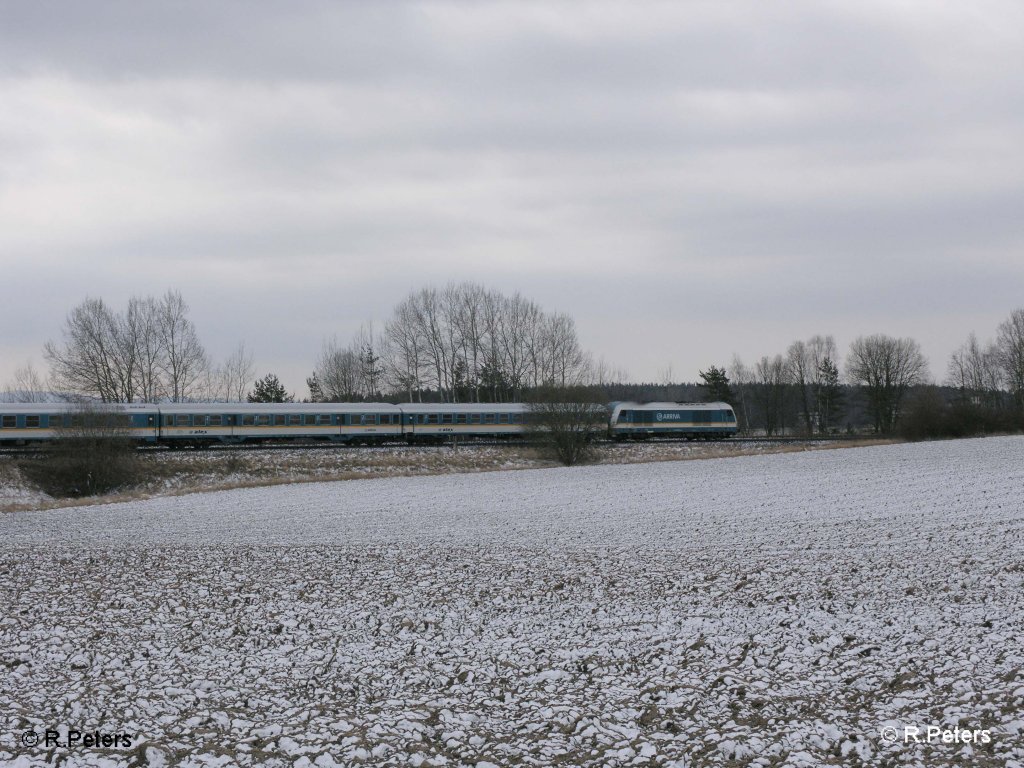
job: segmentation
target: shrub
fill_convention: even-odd
[[[536,444],[542,456],[558,461],[567,466],[593,461],[594,453],[592,441],[604,427],[607,421],[607,413],[598,395],[584,387],[568,387],[564,388],[544,388],[535,391],[528,396],[528,435]]]
[[[57,429],[55,439],[44,448],[41,456],[19,463],[23,475],[46,493],[57,498],[93,496],[136,485],[141,481],[143,473],[134,443],[130,439],[125,416],[106,411],[99,406],[84,406],[65,416],[65,425]]]
[[[1020,413],[1013,410],[968,402],[948,402],[936,387],[923,387],[913,394],[900,421],[900,432],[903,437],[910,440],[953,438],[1020,431],[1024,424]]]

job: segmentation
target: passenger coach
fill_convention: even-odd
[[[57,436],[58,430],[74,428],[80,422],[82,411],[79,405],[67,403],[0,403],[0,442],[19,443],[51,440]],[[109,425],[133,439],[144,442],[154,442],[158,437],[159,411],[157,406],[150,404],[120,404],[114,409],[108,410],[102,405],[95,415],[96,419],[102,417]]]
[[[403,430],[408,442],[439,442],[448,437],[510,437],[522,435],[524,431],[527,406],[517,403],[500,404],[404,404],[400,406],[403,416]]]
[[[172,445],[255,442],[300,439],[320,439],[329,441],[370,444],[401,437],[401,408],[387,403],[304,404],[300,403],[210,403],[206,404],[171,404],[158,406],[161,419],[158,441]]]

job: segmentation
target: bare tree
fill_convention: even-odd
[[[786,361],[790,379],[795,386],[799,401],[800,413],[804,426],[804,433],[809,436],[813,430],[813,418],[811,396],[811,385],[813,377],[812,368],[812,356],[807,344],[799,340],[792,343],[787,351]]]
[[[512,398],[519,398],[523,388],[529,384],[530,359],[530,346],[528,335],[537,313],[537,307],[517,293],[510,298],[504,298],[501,303],[501,311],[497,329],[500,360],[506,378],[512,390]]]
[[[629,374],[624,368],[611,364],[602,356],[589,365],[589,383],[603,387],[611,385],[625,382],[629,380]]]
[[[957,388],[961,402],[968,404],[996,407],[999,403],[1002,372],[999,360],[999,348],[991,342],[983,348],[979,343],[975,334],[971,333],[965,343],[952,354],[947,370],[947,384]]]
[[[458,337],[460,341],[460,348],[468,385],[471,390],[471,400],[478,402],[481,398],[481,372],[486,358],[487,338],[485,317],[486,313],[485,304],[488,291],[482,286],[477,284],[467,283],[459,286],[457,310],[454,315],[458,328]]]
[[[50,399],[47,385],[41,375],[36,370],[30,360],[24,367],[16,369],[11,380],[7,384],[5,388],[5,402],[28,403],[45,402]]]
[[[518,294],[507,297],[472,283],[450,284],[440,291],[429,287],[413,292],[396,306],[380,338],[374,337],[369,350],[363,330],[353,344],[359,358],[380,357],[378,378],[386,380],[394,390],[404,391],[410,400],[422,397],[424,390],[435,389],[443,401],[499,401],[521,396],[523,389],[545,385],[570,386],[590,379],[593,370],[590,358],[580,346],[574,321],[567,315],[547,312]],[[329,388],[319,368],[314,383],[321,392]],[[372,385],[368,389],[376,393],[379,388]]]
[[[445,400],[449,388],[450,378],[450,368],[453,358],[445,344],[446,335],[443,325],[441,301],[437,291],[432,288],[426,288],[410,297],[416,323],[419,327],[428,363],[428,370],[432,372],[434,384]]]
[[[144,402],[156,402],[163,397],[162,364],[165,351],[159,325],[159,305],[153,297],[140,298],[133,297],[129,300],[125,326],[134,350],[134,386],[136,398]]]
[[[770,436],[778,432],[785,432],[786,389],[791,382],[790,371],[785,359],[779,354],[772,358],[762,357],[755,366],[755,378],[758,384],[757,399],[761,407],[766,434]]]
[[[847,363],[847,377],[851,383],[865,387],[868,403],[868,409],[876,432],[887,434],[893,431],[900,415],[900,411],[905,394],[910,387],[923,381],[927,373],[927,363],[917,343],[909,338],[899,339],[879,334],[866,337],[860,337],[852,343]]]
[[[323,342],[321,353],[315,368],[315,378],[320,388],[324,402],[342,402],[359,400],[360,364],[357,352],[351,348],[342,348],[336,338]]]
[[[385,325],[382,349],[386,377],[391,381],[395,389],[406,392],[410,403],[415,399],[422,400],[422,374],[425,361],[425,345],[411,296],[399,303],[392,316]]]
[[[1013,311],[1008,319],[999,325],[997,335],[998,357],[1005,383],[1008,387],[1018,409],[1024,409],[1024,308]]]
[[[69,313],[62,332],[63,340],[60,345],[49,340],[44,347],[43,355],[50,367],[55,385],[61,390],[97,398],[104,402],[115,402],[125,399],[125,376],[120,367],[118,320],[102,299],[88,298]]]
[[[246,346],[243,340],[218,370],[217,383],[218,399],[222,399],[228,402],[245,402],[247,394],[248,383],[254,379],[255,375],[254,355]]]
[[[107,402],[131,402],[139,399],[154,402],[168,395],[177,402],[193,394],[203,377],[207,359],[192,323],[187,316],[188,307],[178,292],[169,290],[162,300],[132,297],[124,314],[115,313],[100,299],[89,298],[71,311],[66,319],[61,343],[48,342],[44,348],[44,356],[49,364],[55,386],[70,393]]]
[[[163,350],[162,369],[165,377],[167,393],[173,402],[182,402],[190,398],[201,378],[202,372],[209,364],[204,348],[200,342],[193,323],[188,317],[188,306],[178,291],[169,290],[160,301],[158,308],[158,331]]]
[[[838,403],[838,382],[836,377],[838,368],[838,354],[834,338],[830,335],[815,335],[808,340],[807,347],[809,357],[812,399],[815,423],[819,432],[827,433],[831,427],[832,417],[837,413]]]
[[[746,366],[738,355],[734,354],[732,358],[730,369],[732,373],[733,390],[736,398],[739,412],[741,416],[741,428],[744,433],[749,430],[750,420],[749,404],[750,398],[750,389],[755,380],[754,372]]]

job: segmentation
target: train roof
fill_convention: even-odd
[[[271,412],[283,414],[374,413],[400,413],[398,406],[388,403],[227,403],[186,403],[162,404],[154,407],[162,413],[169,414],[183,414],[190,413],[197,414],[262,413]]]
[[[724,402],[702,402],[698,403],[682,402],[650,402],[646,403],[632,402],[617,402],[613,406],[630,410],[677,410],[681,409],[692,410],[719,410],[725,408],[731,409],[732,406]]]
[[[398,406],[404,413],[414,414],[447,413],[520,413],[527,411],[527,406],[521,403],[405,403]]]
[[[76,403],[44,403],[14,404],[0,403],[0,413],[47,413],[70,412],[85,409],[98,412],[137,413],[196,414],[261,413],[268,412],[301,414],[340,413],[400,413],[399,407],[389,403],[238,403],[234,402],[204,403],[90,403],[84,406]]]
[[[0,402],[0,413],[55,413],[81,411],[85,410],[99,412],[154,412],[160,407],[152,404],[133,403],[129,404],[121,403],[109,403],[91,402],[85,403],[59,402],[11,403]]]

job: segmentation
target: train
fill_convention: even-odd
[[[374,403],[201,403],[152,404],[97,404],[89,408],[90,418],[100,415],[120,432],[142,444],[196,447],[212,445],[309,440],[365,445],[399,441],[415,444],[436,444],[454,440],[521,438],[527,428],[531,406],[521,403],[486,404]],[[608,437],[615,440],[641,440],[653,437],[673,437],[691,439],[719,439],[733,436],[737,430],[735,413],[727,403],[652,403],[616,402],[601,410]],[[83,406],[63,403],[0,404],[0,444],[22,444],[51,441],[82,418]]]

